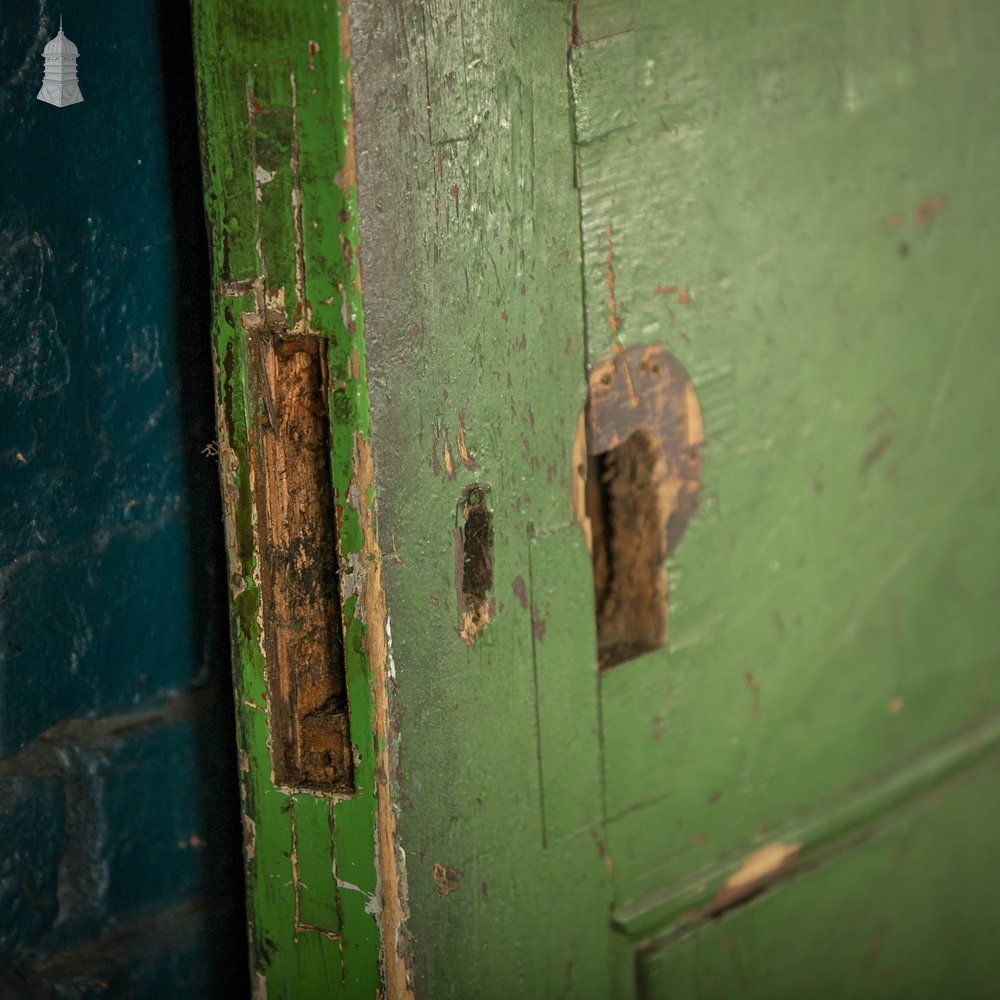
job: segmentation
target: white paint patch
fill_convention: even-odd
[[[268,1000],[268,990],[266,977],[259,970],[255,970],[252,989],[252,1000]]]
[[[385,623],[385,627],[387,648],[387,671],[389,678],[395,680],[396,678],[395,664],[392,652],[392,644],[391,625],[389,613],[387,611]]]
[[[269,171],[259,165],[255,165],[254,174],[254,178],[256,183],[255,192],[255,199],[259,204],[263,200],[261,188],[263,185],[272,181],[276,175],[274,171]]]
[[[255,821],[244,813],[242,818],[244,830],[244,852],[247,860],[250,861],[255,857],[256,839],[255,828]]]
[[[379,909],[377,894],[369,894],[356,885],[342,880],[338,877],[336,881],[338,888],[354,891],[362,894],[366,900],[364,909],[366,913],[374,915],[378,913]]]

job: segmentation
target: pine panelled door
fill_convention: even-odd
[[[994,623],[1000,598],[1000,441],[997,437],[1000,199],[1000,7],[983,1],[737,0],[401,0],[193,2],[206,200],[212,250],[220,467],[225,501],[255,997],[509,998],[984,997],[1000,994],[994,944],[1000,929],[1000,682]]]

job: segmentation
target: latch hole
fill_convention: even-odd
[[[492,520],[488,488],[475,483],[463,491],[459,504],[459,525],[456,529],[456,586],[462,619],[461,637],[470,646],[492,618],[492,602],[494,551]]]
[[[667,609],[666,542],[666,518],[660,502],[658,486],[666,476],[662,450],[644,430],[637,430],[618,446],[588,458],[586,506],[592,529],[595,605],[599,664],[604,669],[665,646]]]
[[[669,584],[666,560],[674,553],[696,508],[701,485],[701,449],[704,435],[700,408],[692,381],[675,357],[662,345],[617,346],[611,357],[595,363],[589,372],[587,404],[574,446],[573,508],[592,554],[598,658],[601,668],[608,668],[668,645]]]
[[[262,610],[272,757],[277,784],[347,794],[354,791],[353,756],[349,730],[348,698],[342,633],[336,508],[331,471],[325,342],[310,336],[255,336],[251,342],[263,415],[254,440],[256,499],[261,563]]]

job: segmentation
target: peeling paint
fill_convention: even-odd
[[[762,888],[795,861],[802,846],[800,842],[792,843],[774,842],[759,849],[746,857],[738,869],[730,875],[726,882],[717,892],[711,905],[711,914],[717,914],[743,900]]]
[[[464,408],[460,411],[456,436],[456,446],[460,460],[463,466],[470,471],[477,471],[479,467],[469,450],[467,446],[464,426],[465,410]]]
[[[388,805],[388,725],[376,726],[375,686],[380,663],[369,672],[371,639],[381,626],[369,584],[372,549],[364,547],[359,525],[369,510],[368,531],[373,536],[372,483],[352,483],[356,438],[368,433],[354,201],[346,20],[305,8],[293,17],[300,36],[260,28],[292,22],[291,14],[277,2],[265,2],[252,26],[218,0],[196,0],[194,19],[205,158],[206,206],[213,232],[223,235],[212,245],[217,298],[215,330],[220,438],[220,466],[227,512],[226,532],[234,616],[240,624],[234,666],[240,728],[243,807],[254,988],[261,997],[298,991],[303,982],[320,983],[337,994],[343,982],[371,984],[370,996],[379,989],[379,932],[389,918],[378,900],[393,884],[378,868],[379,837],[384,868],[392,869],[392,815]],[[268,350],[294,349],[294,339],[312,333],[314,320],[308,296],[313,285],[327,305],[313,337],[322,364],[327,365],[332,501],[346,602],[341,615],[349,653],[350,755],[362,780],[355,793],[326,796],[339,835],[331,842],[330,820],[304,827],[291,815],[292,787],[276,787],[271,760],[277,747],[263,708],[273,664],[265,664],[265,611],[261,597],[266,568],[259,523],[263,451],[272,438],[284,437],[280,423],[288,395],[266,370]],[[316,893],[325,854],[334,869],[346,872],[362,894],[347,889],[334,914]],[[300,931],[316,932],[307,960],[300,949]],[[332,923],[342,922],[343,940],[324,921],[324,906]],[[292,852],[274,848],[287,834],[293,837]],[[313,910],[307,918],[299,912],[300,892]],[[309,79],[310,88],[300,88],[305,71],[324,69]],[[233,75],[233,52],[248,60]],[[328,54],[329,66],[318,64],[320,47]],[[302,213],[308,207],[311,226],[304,226]],[[249,149],[250,184],[244,177]],[[387,716],[385,692],[379,703]]]
[[[588,553],[593,557],[593,526],[587,513],[586,492],[589,460],[587,450],[586,421],[584,409],[581,408],[572,445],[572,457],[570,503],[573,518],[580,526]]]
[[[704,431],[699,403],[689,376],[673,355],[660,345],[634,345],[627,349],[613,344],[610,358],[592,365],[588,378],[589,391],[586,412],[586,466],[580,451],[580,431],[574,444],[575,479],[571,493],[575,516],[589,538],[592,557],[599,653],[602,667],[609,667],[666,645],[669,585],[665,563],[681,540],[696,509],[701,486],[701,453]],[[583,511],[579,511],[581,466],[584,470]]]
[[[254,970],[253,975],[252,996],[254,1000],[268,1000],[268,989],[266,977],[258,970]]]
[[[392,640],[390,616],[387,611],[385,622],[386,643],[387,655],[387,671],[388,677],[392,680],[396,680],[395,664],[392,651]]]
[[[383,943],[387,997],[391,1000],[403,1000],[412,996],[403,954],[405,938],[405,880],[401,872],[401,858],[396,849],[396,821],[391,799],[390,721],[388,684],[389,634],[386,628],[388,613],[385,594],[381,581],[382,556],[376,537],[375,505],[368,501],[360,511],[363,544],[361,565],[368,566],[361,588],[360,606],[364,607],[366,621],[365,642],[374,681],[377,803],[376,845],[380,903],[379,912]],[[355,437],[355,458],[356,480],[361,492],[367,497],[374,486],[374,468],[370,443],[358,433]]]
[[[256,844],[256,829],[254,819],[244,812],[242,817],[244,837],[244,854],[247,861],[251,861],[255,858]]]
[[[266,184],[272,181],[277,174],[273,171],[269,171],[259,165],[256,165],[254,171],[254,178],[258,185]],[[258,192],[258,200],[262,199]]]
[[[445,473],[449,479],[455,479],[455,467],[447,431],[445,431],[443,457]]]
[[[462,877],[462,871],[456,867],[445,866],[435,862],[433,869],[433,876],[436,883],[438,893],[442,896],[447,896],[458,891]]]

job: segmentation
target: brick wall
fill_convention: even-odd
[[[36,0],[8,0],[0,32],[0,367],[0,997],[228,997],[246,993],[242,877],[220,515],[214,458],[201,452],[214,437],[208,323],[206,244],[201,207],[187,7],[146,0],[77,3],[64,11],[66,34],[80,47],[79,74],[84,103],[61,109],[34,100],[41,82],[41,45],[55,30],[59,12]]]

